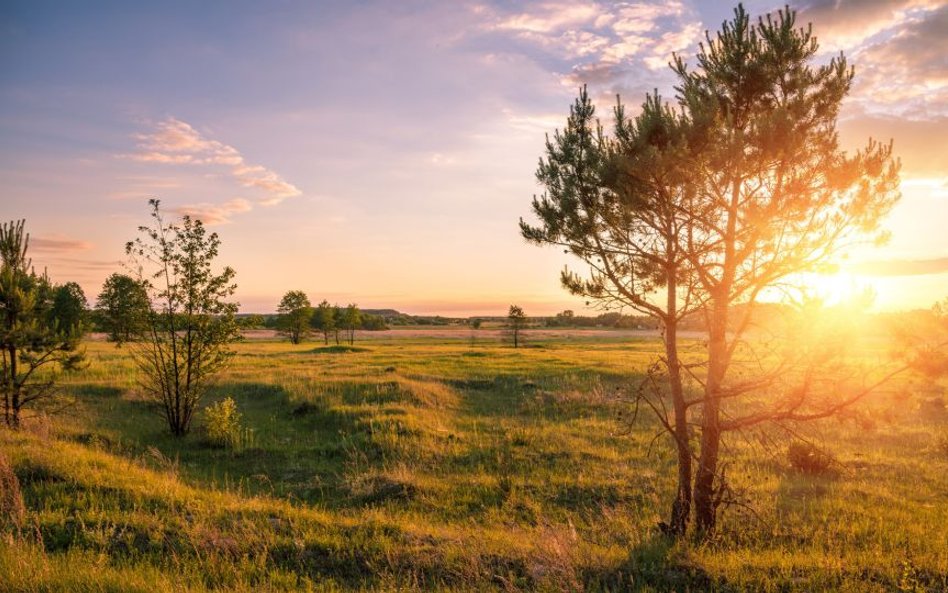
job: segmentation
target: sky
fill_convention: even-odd
[[[672,98],[671,51],[691,57],[707,29],[714,33],[733,11],[732,2],[465,2],[370,1],[310,2],[56,2],[7,0],[0,5],[0,220],[27,219],[33,262],[58,282],[77,280],[93,302],[106,276],[121,269],[125,245],[148,220],[147,198],[158,197],[169,216],[187,213],[200,218],[221,236],[220,262],[237,270],[238,298],[243,312],[272,312],[284,292],[300,288],[313,300],[395,308],[415,314],[501,315],[515,302],[530,315],[550,314],[568,308],[588,315],[591,310],[559,286],[559,271],[572,261],[555,249],[529,245],[519,236],[518,219],[530,217],[530,200],[542,190],[534,177],[546,134],[563,125],[579,86],[587,83],[606,121],[616,94],[633,110],[653,88]],[[839,117],[840,138],[845,149],[861,148],[870,137],[892,141],[902,162],[902,199],[885,224],[893,236],[885,248],[854,251],[843,266],[845,282],[873,288],[879,311],[926,307],[948,295],[948,0],[811,0],[794,4],[801,23],[812,22],[825,61],[842,50],[856,69],[856,81]],[[744,4],[752,15],[764,14],[784,3],[755,0]]]

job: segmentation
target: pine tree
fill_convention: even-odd
[[[71,284],[57,288],[52,286],[47,277],[35,274],[27,254],[30,236],[25,233],[25,221],[21,220],[0,225],[0,374],[0,390],[3,394],[4,420],[7,426],[17,428],[21,425],[22,412],[26,407],[56,395],[56,369],[68,371],[77,369],[84,359],[84,353],[77,349],[82,336],[82,303],[74,300],[78,286]]]

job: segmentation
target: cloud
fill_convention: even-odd
[[[603,87],[604,96],[627,88],[637,74],[666,67],[673,53],[688,50],[696,44],[703,30],[701,24],[692,18],[693,12],[680,0],[661,3],[640,2],[548,3],[532,6],[529,11],[505,16],[492,13],[492,19],[486,27],[489,31],[509,35],[567,63],[553,64],[554,71],[566,86],[573,87],[586,83]],[[541,60],[549,67],[549,60]]]
[[[35,251],[52,254],[57,253],[67,253],[90,250],[94,245],[90,242],[60,237],[52,238],[30,237],[29,244],[30,251]]]
[[[208,225],[224,224],[230,222],[232,215],[251,211],[253,206],[248,200],[240,198],[236,198],[221,204],[202,203],[178,207],[173,210],[180,215],[186,215],[199,220]]]
[[[303,192],[275,172],[261,165],[248,163],[236,148],[213,139],[206,138],[191,125],[175,118],[170,117],[156,125],[156,129],[152,133],[137,135],[139,152],[121,156],[144,162],[168,164],[213,165],[230,167],[231,176],[244,187],[259,189],[265,195],[256,202],[265,206],[275,205],[287,198],[298,196]],[[204,206],[196,204],[195,208]],[[250,210],[249,206],[242,211]],[[230,213],[236,212],[231,208]]]
[[[78,271],[98,272],[107,271],[114,271],[121,268],[123,262],[120,260],[89,260],[76,258],[58,257],[52,257],[44,260],[44,263],[54,267],[59,267],[67,269],[71,273]]]
[[[850,109],[855,108],[864,112],[896,114],[918,119],[948,114],[948,3],[943,0],[814,0],[804,6],[798,18],[799,23],[811,23],[823,53],[829,54],[843,51],[855,66],[856,75],[850,100]]]
[[[854,47],[879,34],[901,26],[915,17],[916,13],[933,9],[943,4],[943,0],[814,0],[802,5],[797,21],[802,24],[812,22],[821,44],[821,50],[834,52]]]
[[[509,17],[496,24],[497,28],[520,32],[537,33],[550,33],[568,27],[594,22],[604,14],[603,8],[596,3],[548,2],[537,5],[532,12],[523,12]]]
[[[911,276],[939,274],[948,273],[948,257],[934,259],[916,260],[894,260],[861,262],[848,265],[847,269],[853,273],[865,276],[882,277]]]
[[[913,118],[930,118],[934,116],[948,116],[948,3],[941,8],[923,13],[904,24],[889,37],[866,47],[856,52],[857,76],[853,93],[867,110],[897,112]]]

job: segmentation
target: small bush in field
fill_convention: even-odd
[[[788,451],[788,459],[792,467],[797,470],[805,473],[816,474],[823,474],[830,470],[835,463],[835,460],[833,456],[810,443],[797,441],[790,444]]]
[[[205,418],[205,435],[208,443],[215,447],[232,448],[239,444],[242,430],[240,422],[241,416],[237,409],[237,404],[232,398],[228,397],[205,408],[204,412]]]

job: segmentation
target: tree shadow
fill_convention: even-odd
[[[811,473],[798,471],[791,468],[783,468],[779,467],[774,470],[780,477],[774,496],[775,508],[778,512],[790,511],[829,495],[834,484],[840,477],[839,471],[835,469],[820,473]]]
[[[363,421],[370,411],[351,407],[335,407],[325,398],[297,399],[281,386],[256,382],[223,382],[214,386],[202,401],[189,434],[184,437],[175,437],[168,432],[160,408],[153,402],[133,397],[113,397],[122,390],[92,385],[71,386],[73,393],[89,395],[83,401],[92,408],[91,418],[82,424],[85,429],[70,436],[73,440],[106,448],[113,453],[146,460],[156,459],[155,450],[163,460],[158,466],[171,467],[187,480],[205,485],[252,495],[264,494],[333,506],[348,505],[343,479],[349,457],[356,451],[371,452]],[[234,398],[244,427],[239,445],[233,449],[215,448],[204,438],[203,408],[226,397]],[[372,462],[372,454],[361,456]]]
[[[739,589],[719,578],[712,577],[703,568],[688,560],[683,547],[688,544],[677,543],[672,539],[660,533],[656,532],[633,548],[625,561],[616,566],[604,567],[598,570],[587,570],[582,576],[588,590],[644,592],[693,593],[737,593]]]

